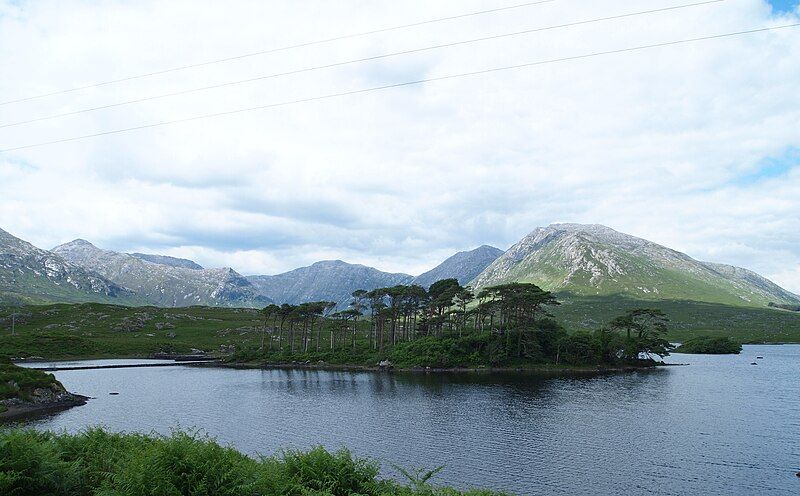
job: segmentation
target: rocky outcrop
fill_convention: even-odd
[[[17,397],[0,400],[0,421],[35,415],[69,408],[86,404],[89,398],[68,392],[59,382],[55,382],[48,387],[41,387],[33,389],[25,398]]]

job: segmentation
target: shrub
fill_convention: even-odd
[[[676,353],[699,354],[739,354],[742,349],[741,344],[732,340],[727,337],[704,336],[690,339],[681,344],[675,351]]]
[[[55,434],[30,430],[0,430],[0,493],[4,496],[32,496],[47,495],[70,496],[171,496],[176,495],[213,496],[339,496],[352,495],[375,496],[403,495],[412,496],[431,496],[490,495],[495,493],[476,491],[464,493],[448,488],[437,488],[429,485],[426,478],[412,480],[408,486],[379,478],[379,465],[373,461],[355,458],[346,450],[331,453],[320,447],[307,452],[287,451],[278,456],[253,459],[231,448],[221,446],[212,439],[195,433],[176,432],[169,436],[148,436],[140,434],[113,434],[100,429],[91,429],[78,434]]]

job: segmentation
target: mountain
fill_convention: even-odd
[[[141,300],[152,305],[170,307],[178,307],[196,305],[253,307],[268,304],[270,300],[258,294],[253,286],[241,275],[229,268],[197,269],[154,263],[129,254],[99,249],[87,241],[79,239],[56,247],[52,251],[71,263],[96,272],[117,284],[134,291]]]
[[[295,304],[312,301],[332,301],[337,303],[340,309],[346,307],[350,302],[352,292],[359,289],[370,290],[383,287],[410,283],[414,276],[400,273],[389,273],[367,266],[347,263],[340,260],[322,261],[278,275],[254,275],[247,278],[257,289],[259,293],[268,297],[279,304],[286,303]]]
[[[132,256],[152,263],[174,267],[178,267],[196,270],[201,270],[204,268],[192,260],[162,255],[137,253],[131,253]]]
[[[100,275],[71,263],[56,254],[38,248],[0,229],[0,302],[9,303],[87,302],[92,301],[126,304],[136,302],[132,292],[108,280]]]
[[[502,250],[488,245],[483,245],[473,250],[459,252],[450,257],[434,268],[414,278],[412,283],[419,285],[427,289],[430,285],[439,280],[453,278],[458,279],[459,283],[464,285],[476,278],[482,271],[504,253]]]
[[[472,281],[472,285],[479,288],[515,281],[535,283],[548,290],[569,292],[579,296],[620,295],[638,299],[686,300],[737,305],[762,306],[770,303],[800,303],[800,298],[753,272],[736,267],[698,261],[682,253],[646,240],[622,233],[601,225],[554,224],[547,227],[536,229],[513,246]]]

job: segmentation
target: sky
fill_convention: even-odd
[[[190,258],[206,266],[230,266],[244,274],[273,274],[324,259],[339,259],[418,275],[456,251],[489,244],[505,249],[538,226],[559,222],[599,223],[683,251],[698,259],[738,265],[757,271],[796,293],[800,288],[800,27],[570,60],[262,109],[0,153],[0,227],[45,249],[81,237],[107,249],[160,253]],[[398,83],[800,22],[798,1],[730,0],[335,66],[20,125],[2,125],[174,92],[472,39],[693,3],[689,0],[554,0],[544,3],[257,55],[29,100],[0,105],[0,150],[31,144]],[[312,41],[522,3],[502,0],[231,2],[0,1],[0,102]]]

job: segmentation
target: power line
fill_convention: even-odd
[[[693,38],[591,53],[488,69],[390,84],[294,100],[209,114],[205,114],[191,117],[159,122],[79,136],[26,145],[0,150],[1,153],[109,135],[204,119],[285,106],[383,90],[452,79],[486,74],[496,72],[590,58],[607,55],[623,53],[710,40],[797,27],[800,23],[790,24]]]
[[[273,53],[349,39],[425,25],[487,14],[554,2],[558,0],[539,0],[502,7],[437,18],[401,25],[323,39],[253,52],[202,62],[170,68],[152,72],[65,89],[7,101],[0,102],[0,106],[15,103],[21,102],[98,87],[194,68]]]
[[[0,125],[0,129],[49,120],[74,115],[176,96],[269,79],[358,63],[415,53],[487,41],[533,33],[631,17],[641,15],[666,12],[691,7],[700,6],[722,2],[727,0],[706,0],[704,1],[661,8],[585,20],[550,26],[542,27],[472,39],[401,51],[306,68],[206,86],[146,97],[68,112]]]

